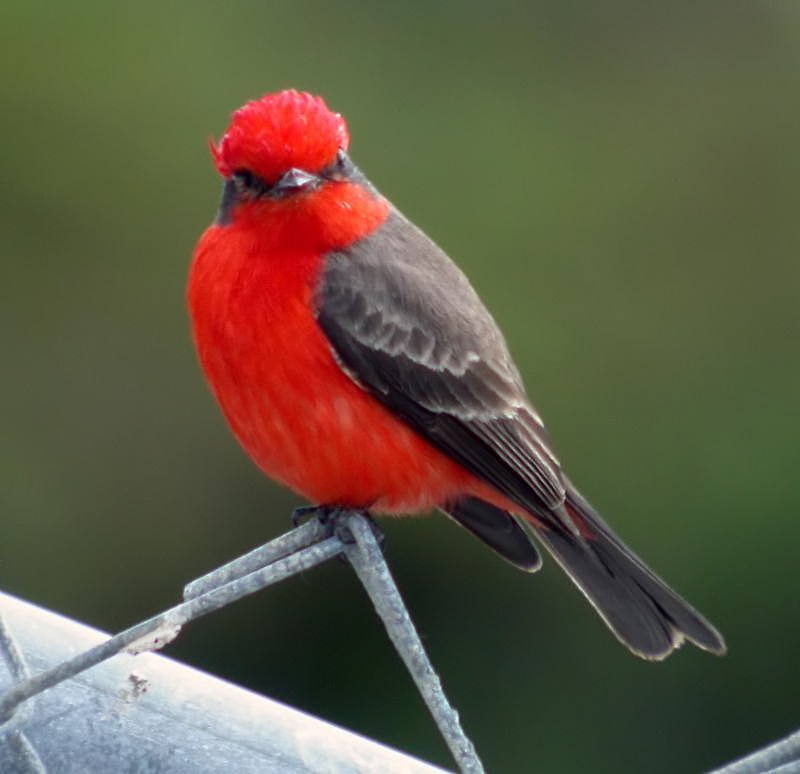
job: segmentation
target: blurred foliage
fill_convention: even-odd
[[[3,534],[0,575],[4,589],[104,628],[116,629],[177,600],[183,581],[284,530],[295,499],[262,478],[234,443],[200,375],[190,343],[182,293],[193,244],[213,216],[220,189],[205,143],[224,129],[230,111],[261,93],[293,85],[322,94],[350,122],[353,157],[380,188],[459,260],[495,313],[572,477],[630,543],[725,632],[731,653],[721,660],[688,648],[661,665],[640,663],[618,645],[550,561],[536,578],[516,573],[443,518],[387,522],[388,556],[447,688],[490,771],[692,772],[729,760],[798,726],[798,452],[800,232],[800,6],[794,1],[663,4],[573,2],[381,4],[358,2],[137,4],[6,2],[0,9],[2,80],[0,344],[2,348],[0,482]],[[336,562],[190,627],[168,653],[445,766],[448,757],[354,577]]]

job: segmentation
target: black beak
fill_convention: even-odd
[[[281,177],[271,188],[269,193],[280,196],[298,192],[298,191],[314,187],[321,182],[319,177],[315,175],[298,168],[292,168]]]

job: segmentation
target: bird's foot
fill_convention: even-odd
[[[366,510],[350,508],[340,506],[320,505],[308,505],[296,508],[291,515],[291,520],[294,527],[298,527],[309,519],[315,517],[324,526],[328,527],[331,535],[335,535],[344,543],[353,544],[354,539],[343,517],[356,512],[366,519],[379,545],[383,548],[385,541],[385,536],[375,521]]]
[[[383,549],[385,542],[385,536],[376,522],[368,512],[364,510],[339,509],[331,516],[333,528],[333,532],[344,544],[351,544],[355,542],[354,538],[349,527],[348,521],[342,517],[349,515],[357,514],[364,518],[367,522],[380,548]]]
[[[335,511],[339,510],[338,506],[315,505],[308,505],[295,508],[290,516],[293,527],[297,527],[304,523],[311,518],[316,517],[321,524],[325,525],[330,521]]]

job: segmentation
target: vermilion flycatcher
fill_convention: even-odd
[[[219,403],[241,445],[265,473],[320,505],[362,509],[375,514],[416,514],[439,508],[519,568],[534,572],[542,563],[530,533],[554,556],[620,640],[640,657],[661,660],[686,639],[718,655],[726,650],[721,634],[628,550],[563,474],[541,419],[529,401],[502,334],[466,278],[447,255],[376,190],[347,155],[349,140],[346,122],[318,97],[288,90],[253,101],[234,113],[230,127],[212,153],[225,182],[218,216],[197,245],[187,291],[198,355]]]

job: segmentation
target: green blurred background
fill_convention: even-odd
[[[722,763],[799,726],[798,451],[800,232],[800,5],[796,2],[669,4],[622,2],[455,3],[41,3],[6,0],[0,9],[2,134],[0,464],[1,588],[103,628],[117,630],[177,600],[183,582],[286,529],[295,498],[265,480],[234,443],[200,375],[188,334],[183,288],[193,245],[214,214],[221,188],[206,143],[221,134],[233,108],[265,92],[292,86],[321,93],[350,123],[353,157],[383,192],[457,258],[494,312],[571,476],[639,553],[714,621],[727,637],[731,653],[721,660],[688,647],[660,666],[639,662],[618,645],[551,561],[536,578],[519,574],[442,517],[385,523],[388,559],[464,723],[491,772],[691,772]],[[336,561],[189,627],[166,653],[445,766],[449,758],[355,578]]]

